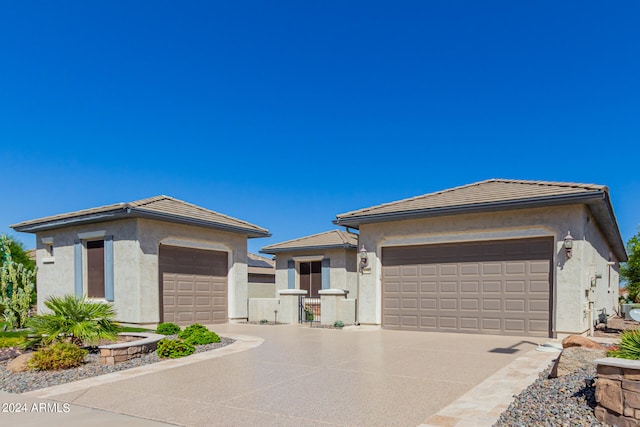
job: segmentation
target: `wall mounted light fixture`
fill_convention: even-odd
[[[570,232],[568,232],[564,239],[564,243],[563,245],[565,249],[567,258],[571,258],[572,256],[573,241],[573,237],[571,236]]]
[[[359,252],[359,256],[360,260],[361,268],[364,268],[368,263],[368,253],[363,244],[362,247]]]

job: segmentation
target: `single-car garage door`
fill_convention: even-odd
[[[551,265],[553,253],[553,238],[533,238],[529,239],[395,247],[382,248],[383,327],[394,329],[534,336],[548,337],[551,333]]]
[[[206,324],[215,323],[223,323],[227,321],[227,277],[228,265],[226,252],[167,246],[161,245],[159,251],[159,266],[161,290],[161,319],[165,322],[171,322],[182,325],[196,323]]]

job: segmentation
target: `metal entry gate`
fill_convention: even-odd
[[[311,297],[299,296],[299,323],[309,323],[313,328],[314,324],[319,326],[321,319],[321,299],[318,297]]]

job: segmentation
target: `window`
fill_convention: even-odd
[[[105,298],[105,278],[104,245],[104,240],[86,241],[87,257],[87,295],[91,298]]]
[[[307,296],[312,297],[318,297],[318,291],[322,289],[322,276],[321,261],[314,261],[312,262],[300,262],[299,266],[300,268],[300,289],[308,291]]]

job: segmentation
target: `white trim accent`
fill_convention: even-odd
[[[326,257],[323,255],[317,255],[315,256],[305,256],[293,257],[292,259],[297,262],[309,262],[320,261]]]
[[[282,289],[277,291],[278,295],[306,295],[307,291],[306,290],[296,289]]]
[[[466,242],[504,240],[540,237],[555,237],[556,233],[546,228],[524,228],[526,229],[506,230],[497,230],[467,233],[449,233],[407,237],[392,237],[387,239],[383,239],[380,243],[380,247],[397,246],[402,246]]]
[[[172,238],[166,238],[159,241],[160,245],[183,247],[188,248],[208,250],[213,250],[226,252],[230,253],[232,252],[230,248],[222,244],[213,243]]]
[[[94,239],[97,238],[104,237],[106,234],[106,230],[95,230],[97,231],[92,231],[88,232],[78,233],[78,238],[82,240]]]

